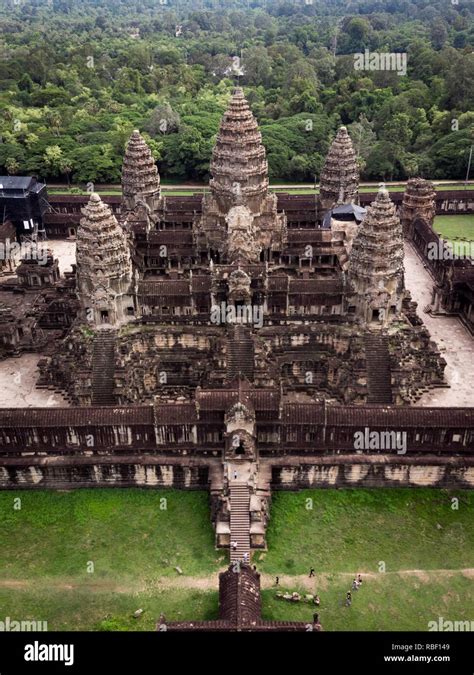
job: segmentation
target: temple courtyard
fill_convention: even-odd
[[[418,305],[418,312],[447,363],[445,374],[446,381],[449,387],[435,389],[423,395],[416,405],[421,406],[472,406],[472,383],[474,379],[474,343],[469,333],[457,317],[452,315],[434,316],[424,310],[431,301],[431,292],[433,281],[428,271],[412,246],[406,242],[404,260],[406,285]],[[62,407],[70,405],[61,394],[35,388],[38,377],[37,365],[42,354],[28,353],[15,358],[0,360],[0,407]],[[59,260],[61,272],[70,270],[75,261],[75,243],[71,241],[52,241],[47,244]]]
[[[48,622],[48,630],[152,630],[161,611],[170,621],[214,619],[218,612],[217,574],[227,566],[228,552],[215,550],[207,493],[169,490],[94,490],[72,491],[28,491],[0,493],[0,535],[2,542],[0,601],[6,617]],[[252,560],[262,574],[263,617],[275,620],[309,621],[316,608],[310,603],[285,601],[276,597],[277,592],[317,593],[321,597],[320,614],[324,630],[428,630],[428,622],[443,617],[449,620],[471,620],[474,609],[473,577],[474,499],[471,493],[455,490],[393,489],[311,490],[273,494],[267,551],[255,552]],[[348,609],[343,602],[355,573],[362,573],[363,583]],[[309,578],[309,568],[315,568],[315,578]],[[139,609],[144,611],[138,619],[132,615]]]

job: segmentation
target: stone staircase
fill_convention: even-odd
[[[116,401],[113,391],[114,385],[115,357],[114,357],[116,334],[115,330],[103,330],[98,332],[94,338],[92,362],[92,405],[113,405]]]
[[[240,373],[251,381],[253,381],[254,375],[254,345],[249,327],[238,325],[228,327],[227,346],[227,367],[226,378],[228,382],[234,380]]]
[[[380,404],[393,404],[391,380],[391,374],[390,357],[388,345],[388,339],[385,335],[366,335],[364,339],[365,343],[366,364],[367,372],[367,386],[368,392],[367,403]]]
[[[230,556],[231,562],[242,561],[244,554],[250,554],[250,495],[249,486],[245,483],[233,483],[230,488],[230,539],[231,543]],[[232,542],[237,542],[237,547],[235,552],[232,547]]]

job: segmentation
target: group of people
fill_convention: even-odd
[[[350,607],[352,603],[352,591],[358,591],[360,588],[362,584],[362,578],[360,574],[358,574],[353,580],[351,588],[351,590],[346,593],[345,606]]]

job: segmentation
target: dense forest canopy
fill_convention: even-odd
[[[339,124],[347,124],[359,156],[364,179],[402,179],[414,175],[443,179],[465,178],[470,146],[474,141],[474,0],[0,0],[0,173],[33,174],[49,180],[84,182],[118,182],[125,142],[133,129],[140,128],[149,141],[163,177],[170,180],[207,180],[210,156],[218,126],[232,87],[240,80],[260,125],[268,154],[271,180],[312,181],[318,177],[330,142]],[[354,54],[406,54],[406,74],[386,69],[356,69]]]

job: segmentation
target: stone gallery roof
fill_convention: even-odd
[[[326,426],[350,427],[359,426],[391,428],[406,427],[426,428],[435,427],[461,428],[474,427],[474,408],[436,408],[369,405],[359,406],[355,405],[341,406],[293,403],[284,405],[282,419],[285,424],[326,424]]]
[[[259,390],[242,388],[240,392],[237,388],[196,391],[196,402],[155,403],[155,405],[74,407],[68,408],[0,408],[0,428],[28,427],[111,426],[126,425],[181,424],[198,422],[198,411],[224,411],[239,400],[243,401],[247,398],[257,412],[279,410],[280,390],[276,389]],[[371,405],[332,405],[315,403],[284,403],[282,410],[281,423],[293,425],[304,424],[343,427],[361,426],[387,428],[431,428],[435,427],[458,428],[474,428],[474,408],[438,408]]]
[[[153,425],[154,419],[152,406],[95,406],[93,407],[50,408],[0,408],[0,427],[31,427],[35,426],[46,427],[92,426],[97,425],[103,426],[126,425]]]
[[[463,267],[453,266],[453,283],[465,283],[471,287],[474,282],[474,265]]]
[[[198,419],[195,403],[180,403],[162,404],[158,403],[155,407],[155,420],[156,424],[165,425],[174,425],[191,424],[196,423]]]
[[[343,289],[342,279],[298,279],[296,280],[290,280],[289,289],[289,294],[307,294],[312,295],[333,294],[342,293]]]
[[[280,399],[280,393],[279,389],[258,390],[256,389],[241,393],[240,394],[238,389],[226,389],[224,390],[201,390],[196,392],[196,400],[201,410],[213,411],[226,410],[234,403],[240,400],[244,400],[247,395],[255,410],[255,411],[274,410],[278,410]]]
[[[425,242],[437,242],[441,237],[435,232],[427,221],[423,217],[419,216],[414,219],[414,231],[420,234]]]
[[[190,285],[189,280],[178,280],[169,279],[165,280],[148,280],[139,282],[138,293],[142,296],[149,296],[159,298],[169,296],[190,296]]]
[[[260,574],[249,565],[240,564],[238,571],[234,567],[233,563],[227,570],[219,575],[219,620],[205,621],[165,622],[167,630],[174,631],[256,631],[260,632],[275,631],[293,631],[304,632],[308,630],[308,622],[289,622],[267,621],[261,619]]]
[[[235,572],[232,564],[229,569],[219,575],[219,612],[221,620],[226,620],[240,627],[244,625],[254,625],[260,621],[261,609],[260,584],[260,575],[248,565],[241,565],[239,574]]]

